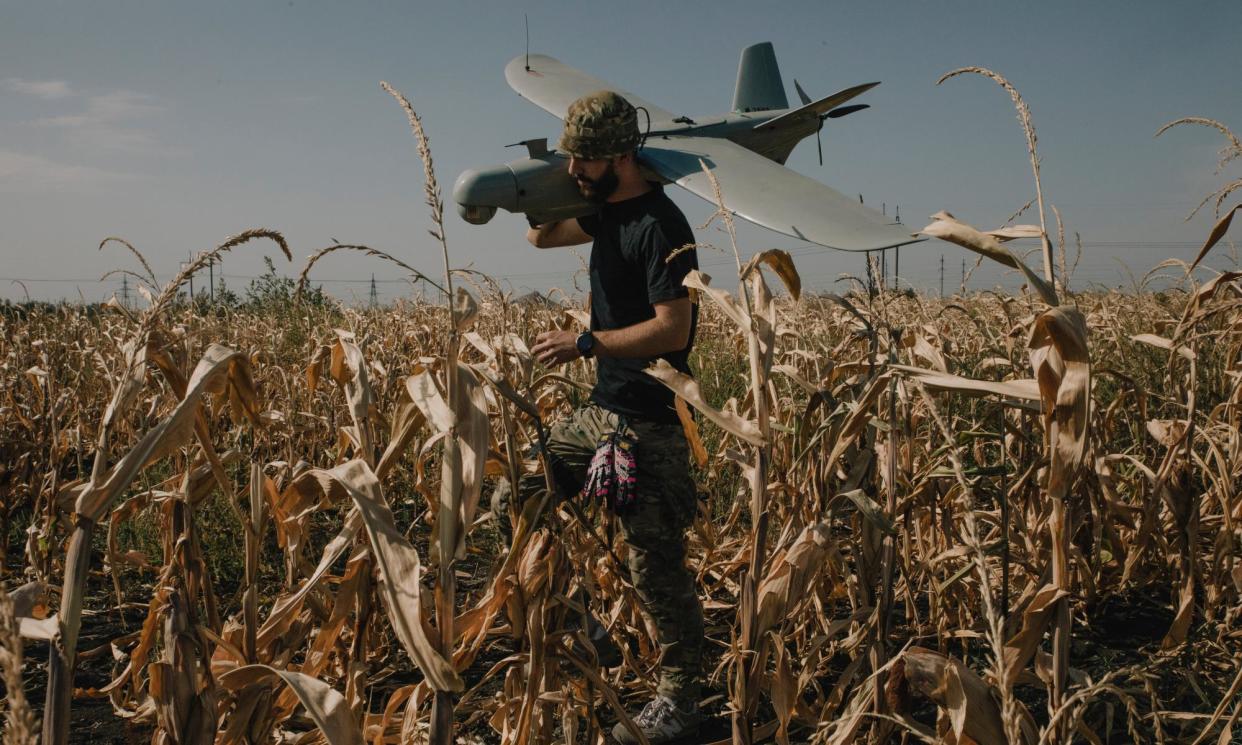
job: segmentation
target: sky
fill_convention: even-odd
[[[0,297],[100,301],[120,290],[120,275],[96,281],[112,268],[139,269],[134,259],[104,237],[122,236],[145,254],[162,283],[190,256],[251,227],[278,229],[288,240],[295,259],[289,263],[264,241],[236,248],[217,269],[230,289],[241,292],[270,255],[281,273],[297,276],[311,252],[336,242],[372,245],[435,277],[443,268],[423,194],[423,173],[405,115],[378,84],[384,79],[407,95],[423,119],[447,207],[446,230],[452,264],[491,274],[515,293],[581,286],[585,249],[537,250],[524,243],[525,219],[502,211],[486,226],[468,225],[452,209],[451,186],[462,169],[500,164],[523,155],[506,144],[560,133],[558,120],[520,98],[504,82],[503,67],[525,49],[524,15],[530,18],[530,47],[694,118],[729,110],[741,48],[771,40],[791,102],[795,77],[813,98],[875,79],[883,83],[857,100],[872,108],[824,125],[824,167],[819,167],[813,137],[798,146],[787,165],[920,229],[940,209],[983,229],[996,228],[1035,194],[1024,136],[1006,92],[978,75],[935,83],[943,73],[967,65],[985,66],[1009,78],[1029,104],[1038,136],[1045,200],[1060,209],[1071,245],[1079,234],[1084,250],[1072,286],[1127,285],[1166,257],[1192,259],[1214,222],[1209,208],[1189,223],[1183,220],[1205,194],[1242,175],[1242,160],[1215,172],[1223,135],[1203,127],[1178,127],[1154,139],[1158,127],[1181,116],[1214,117],[1242,133],[1241,1],[1195,2],[907,2],[523,2],[77,2],[0,0]],[[746,225],[738,232],[743,255],[774,247],[792,251],[807,287],[841,290],[840,276],[863,273],[863,259]],[[382,301],[415,292],[392,265],[360,254],[337,255],[316,264],[311,279],[345,301],[366,302],[373,273]],[[900,281],[936,292],[943,255],[946,291],[954,291],[975,256],[957,246],[931,241],[902,249]],[[713,209],[690,193],[668,187],[694,226],[702,224]],[[735,271],[730,253],[700,250],[703,269],[724,279]],[[969,279],[975,289],[1015,280],[986,266]],[[699,232],[699,241],[727,248],[728,238],[713,227]],[[1033,209],[1018,222],[1037,222]]]

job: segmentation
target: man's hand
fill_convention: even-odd
[[[581,357],[576,344],[578,334],[573,331],[565,330],[554,330],[541,333],[536,337],[536,344],[531,348],[539,362],[548,366],[559,365]]]

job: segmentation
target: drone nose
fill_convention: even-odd
[[[498,207],[512,212],[517,209],[518,191],[514,174],[507,165],[493,168],[477,170],[471,169],[461,173],[454,186],[453,197],[459,207],[458,211],[464,219],[475,224],[485,223],[494,215]]]

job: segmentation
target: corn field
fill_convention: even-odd
[[[133,738],[159,743],[368,742],[596,743],[653,691],[660,650],[623,565],[625,549],[603,507],[575,500],[493,516],[487,498],[497,481],[544,469],[534,452],[546,426],[584,399],[594,379],[589,360],[548,371],[535,363],[527,345],[540,330],[581,327],[586,314],[573,305],[517,305],[483,274],[452,269],[429,143],[409,102],[390,89],[405,109],[416,137],[436,245],[412,264],[443,256],[443,275],[434,280],[385,252],[338,244],[315,253],[300,274],[306,286],[320,255],[360,250],[453,299],[362,310],[303,298],[262,310],[201,310],[178,300],[178,288],[193,269],[232,250],[289,249],[279,232],[257,229],[232,237],[161,286],[137,249],[118,239],[104,242],[138,262],[147,308],[8,306],[0,316],[0,490],[5,589],[0,595],[0,659],[7,695],[5,742],[65,743],[75,708],[113,715]],[[1242,271],[1195,283],[1189,272],[1229,230],[1227,200],[1242,180],[1209,195],[1219,219],[1198,258],[1155,268],[1181,278],[1164,291],[1073,293],[1064,230],[1047,229],[1031,113],[1003,77],[975,68],[1010,92],[1021,115],[1035,177],[1039,222],[982,231],[940,212],[923,231],[1023,273],[1025,291],[940,297],[890,292],[804,293],[791,256],[776,249],[738,260],[735,278],[688,277],[702,311],[690,378],[660,364],[649,371],[677,393],[701,500],[688,543],[708,632],[705,742],[1230,743],[1242,707]],[[586,603],[623,651],[623,665],[601,670],[576,619]],[[1015,238],[1038,239],[1044,264],[1038,272],[1004,244]],[[1209,119],[1227,138],[1221,168],[1242,154],[1237,137]],[[732,235],[726,182],[716,219]],[[495,525],[512,520],[511,542]]]

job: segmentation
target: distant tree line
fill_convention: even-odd
[[[264,256],[265,268],[263,274],[249,282],[243,296],[228,288],[223,277],[218,280],[214,292],[199,290],[191,299],[183,289],[176,301],[182,305],[192,303],[196,311],[203,313],[234,311],[261,311],[278,312],[292,305],[298,285],[294,279],[277,274],[275,266],[270,258]],[[55,301],[29,300],[16,302],[0,297],[0,316],[22,319],[34,313],[53,313],[62,308],[73,308],[91,315],[98,313],[103,309],[104,303],[77,303],[64,300]],[[321,286],[308,286],[302,293],[302,302],[314,307],[323,307],[333,304]]]

